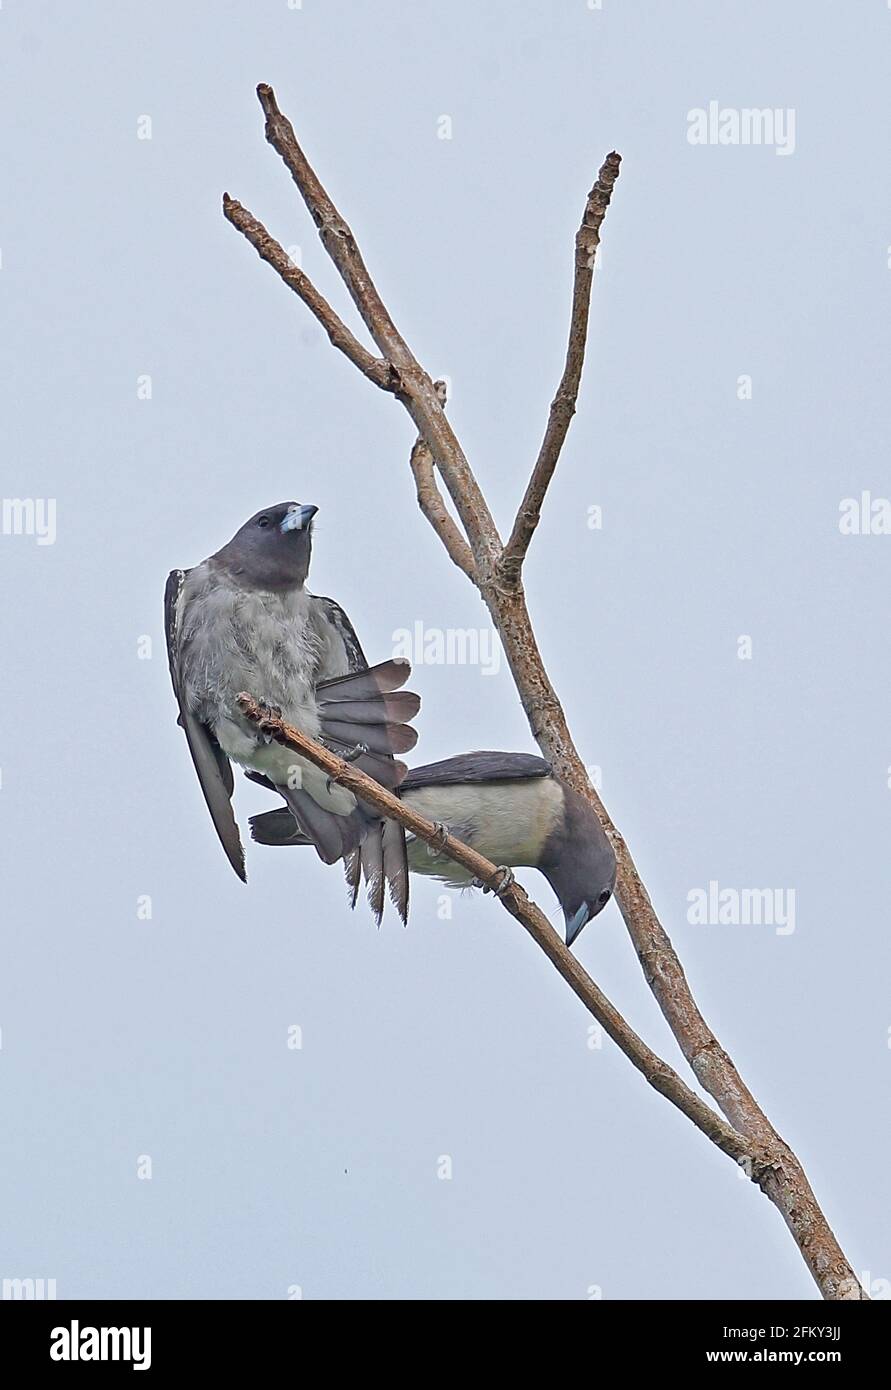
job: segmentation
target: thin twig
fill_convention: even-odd
[[[593,274],[601,227],[620,171],[621,156],[613,151],[608,155],[588,196],[582,221],[575,242],[575,269],[568,344],[563,374],[551,407],[544,437],[528,484],[499,566],[499,575],[503,583],[514,584],[518,582],[523,561],[540,518],[541,507],[554,472],[575,410],[584,362]]]
[[[418,504],[422,513],[439,536],[449,556],[473,583],[477,583],[476,566],[472,551],[446,507],[436,483],[433,457],[424,439],[420,435],[412,449],[409,462],[416,486]],[[443,407],[446,403],[446,385],[444,381],[435,381],[434,388]]]
[[[275,269],[283,280],[304,302],[324,329],[333,345],[347,356],[362,373],[383,390],[396,390],[397,382],[384,359],[374,357],[354,336],[300,268],[295,265],[285,251],[266,229],[240,202],[223,193],[223,212],[225,217],[241,232],[257,251],[260,257]]]
[[[475,554],[486,570],[493,569],[501,554],[501,541],[489,509],[458,441],[440,405],[430,376],[423,370],[398,331],[371,278],[351,230],[335,206],[302,151],[289,120],[280,112],[272,88],[261,83],[256,90],[266,118],[265,135],[285,163],[318,229],[323,244],[354,301],[376,345],[400,380],[397,393],[430,448]]]

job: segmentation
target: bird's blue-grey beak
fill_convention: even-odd
[[[572,918],[565,914],[566,920],[566,935],[565,940],[567,948],[571,948],[575,940],[588,920],[590,910],[587,902],[583,902]]]
[[[289,508],[280,525],[281,533],[297,530],[301,530],[308,526],[312,519],[318,511],[318,507],[314,505],[296,505]]]

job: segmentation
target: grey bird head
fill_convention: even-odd
[[[563,782],[564,808],[562,823],[546,844],[538,866],[559,898],[566,924],[566,946],[571,947],[585,925],[602,911],[612,895],[615,884],[617,868],[614,851],[595,813],[587,801]]]
[[[213,558],[219,564],[225,567],[242,585],[271,592],[302,588],[306,579],[310,563],[313,519],[318,509],[315,505],[303,505],[292,501],[275,504],[260,511],[248,520]]]

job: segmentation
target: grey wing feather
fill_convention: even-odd
[[[401,690],[369,698],[335,698],[329,697],[318,702],[324,706],[326,715],[334,719],[347,718],[358,724],[376,724],[386,721],[404,722],[415,717],[420,710],[420,697],[412,692]]]
[[[336,815],[320,807],[308,793],[301,789],[291,789],[281,788],[281,792],[300,828],[310,837],[318,855],[326,863],[331,864],[357,848],[367,833],[367,826],[359,806],[348,816]]]
[[[399,789],[403,792],[430,786],[543,777],[553,774],[551,766],[545,759],[531,754],[481,751],[458,755],[444,760],[410,769],[401,782]]]
[[[365,749],[353,762],[389,790],[396,790],[405,774],[406,766],[393,755],[412,749],[417,740],[417,732],[406,722],[417,713],[421,702],[415,694],[401,690],[410,673],[410,663],[396,659],[317,684],[316,690],[323,738],[337,752],[346,752],[361,744]],[[380,923],[386,888],[403,921],[407,922],[409,891],[408,866],[405,834],[401,825],[379,817],[366,807],[369,824],[359,852],[359,866],[345,855],[345,870],[353,901],[356,896],[356,874],[360,871],[367,881],[369,903],[376,920]]]
[[[393,754],[408,751],[417,742],[417,733],[410,725],[390,718],[391,713],[397,718],[402,710],[411,718],[421,705],[418,697],[400,689],[408,678],[411,669],[409,663],[395,659],[353,673],[349,673],[323,681],[315,687],[323,740],[335,746],[334,751],[349,750],[361,743],[372,758],[391,760]],[[389,773],[365,769],[384,785],[391,787],[397,784],[403,773],[402,765],[391,762]],[[398,769],[398,777],[393,777],[393,765]]]
[[[206,803],[221,843],[232,867],[242,881],[246,881],[244,853],[237,824],[232,810],[231,799],[234,784],[231,765],[211,732],[187,707],[182,688],[179,667],[177,610],[185,575],[183,570],[173,570],[167,579],[164,598],[165,631],[171,680],[180,711],[180,720]]]
[[[342,642],[349,672],[355,672],[367,668],[368,664],[357,635],[348,617],[340,605],[330,598],[314,596],[316,602],[320,607],[325,617],[335,631]]]
[[[259,844],[282,846],[287,845],[310,846],[314,842],[300,830],[293,815],[286,805],[275,810],[258,813],[249,817],[249,822],[253,839]]]
[[[326,678],[315,684],[323,740],[337,752],[348,753],[362,743],[364,750],[353,763],[389,790],[398,787],[406,767],[394,755],[410,750],[418,739],[409,722],[419,711],[419,696],[401,689],[410,674],[409,662],[395,659],[370,669],[355,630],[341,606],[329,598],[314,596],[316,626],[325,639],[326,653],[321,669]],[[363,873],[367,881],[369,902],[376,920],[380,922],[386,888],[404,923],[407,919],[409,891],[407,850],[404,831],[400,824],[383,819],[360,803],[349,818],[332,816],[305,801],[300,793],[287,793],[289,809],[251,817],[252,836],[259,843],[285,845],[314,844],[318,854],[328,862],[342,856],[351,906],[355,906]],[[255,776],[251,779],[269,786],[268,780]]]
[[[320,704],[319,709],[326,739],[350,749],[361,742],[368,752],[380,755],[403,753],[414,747],[418,739],[417,731],[408,725],[381,721],[374,724],[360,724],[349,719],[333,718],[330,711],[332,707]]]
[[[405,658],[392,658],[373,667],[362,667],[352,677],[349,684],[349,699],[361,699],[380,696],[400,689],[411,674],[411,665]],[[336,700],[345,697],[346,692],[340,692],[336,688],[347,677],[338,676],[317,682],[316,689],[322,700],[332,699]]]

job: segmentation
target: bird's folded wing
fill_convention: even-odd
[[[246,881],[244,852],[231,804],[233,781],[231,765],[210,730],[188,710],[182,687],[178,647],[179,607],[185,571],[175,570],[169,574],[166,586],[164,604],[165,632],[171,678],[180,713],[180,719],[205,800],[221,843],[234,870],[242,880]]]
[[[493,751],[478,751],[459,755],[433,763],[409,769],[399,786],[403,792],[438,785],[451,785],[544,777],[552,774],[551,765],[544,759],[532,754]]]

